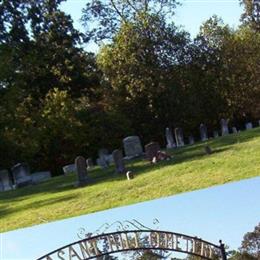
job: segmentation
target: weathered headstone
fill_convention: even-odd
[[[195,143],[194,138],[193,136],[189,136],[189,144],[192,145]]]
[[[12,182],[10,178],[8,170],[1,170],[0,173],[0,191],[7,191],[12,189]]]
[[[93,160],[90,158],[89,157],[86,161],[87,167],[89,169],[93,167],[94,165]]]
[[[76,169],[75,164],[70,164],[65,166],[64,165],[63,170],[64,174],[67,175],[71,173],[76,173]]]
[[[103,169],[109,168],[108,167],[108,165],[104,159],[98,158],[97,157],[96,164],[102,168]]]
[[[247,122],[245,126],[246,130],[248,130],[253,128],[253,126],[251,122],[248,122],[248,124]]]
[[[134,176],[132,172],[130,171],[129,170],[126,174],[127,180],[130,180],[134,178]]]
[[[123,139],[123,141],[124,151],[127,158],[129,158],[129,159],[143,155],[143,150],[140,139],[138,136],[130,136]]]
[[[123,154],[121,150],[117,149],[113,151],[112,156],[113,154],[113,159],[115,164],[116,172],[119,173],[124,173],[126,171],[124,162],[123,158]]]
[[[14,180],[14,184],[19,188],[20,187],[27,186],[32,184],[32,179],[30,174],[30,170],[28,165],[24,163],[19,163],[14,166],[13,166],[11,170],[13,175]]]
[[[221,119],[221,130],[222,136],[227,135],[229,134],[228,121],[230,120]]]
[[[175,136],[177,147],[181,147],[184,146],[184,141],[183,132],[181,128],[175,128]]]
[[[82,156],[78,156],[75,160],[76,173],[77,173],[78,180],[76,184],[77,187],[85,186],[89,181],[87,174],[87,170],[86,159]]]
[[[165,133],[166,138],[167,142],[167,146],[165,146],[169,149],[177,147],[176,146],[176,145],[172,132],[170,128],[166,128]]]
[[[36,172],[31,175],[33,184],[36,184],[41,183],[50,179],[51,179],[51,173],[48,171],[44,171],[46,172]]]
[[[260,127],[260,121],[259,119],[258,124]]]
[[[234,134],[238,133],[237,128],[236,127],[232,127],[232,131]]]
[[[219,137],[219,135],[218,131],[214,130],[216,131],[213,131],[213,137],[215,138]]]
[[[208,138],[207,128],[204,124],[200,124],[200,131],[201,141],[205,141],[209,139]]]
[[[110,154],[106,156],[106,161],[107,161],[109,165],[114,163],[113,155],[111,154]]]
[[[101,149],[100,149],[98,153],[99,157],[97,160],[97,164],[102,168],[104,169],[108,168],[110,163],[108,159],[109,155],[109,153],[107,149],[103,148]]]
[[[152,162],[154,158],[157,158],[159,150],[160,150],[160,147],[158,143],[156,142],[152,142],[148,144],[145,147],[145,154],[147,159],[151,162]]]

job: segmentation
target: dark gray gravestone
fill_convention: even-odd
[[[247,122],[245,126],[246,130],[248,130],[253,128],[253,126],[251,122],[248,122],[248,124]]]
[[[166,148],[171,149],[171,148],[175,148],[176,146],[176,145],[172,132],[170,128],[166,128],[165,133],[167,144]]]
[[[78,180],[76,184],[77,187],[79,187],[87,185],[89,181],[87,174],[87,170],[86,159],[82,156],[78,156],[75,160],[76,173],[77,173]]]
[[[235,133],[239,133],[238,132],[236,127],[232,127],[232,133],[237,134]]]
[[[12,174],[14,179],[14,183],[18,188],[20,187],[27,186],[32,184],[32,179],[30,175],[30,170],[28,165],[24,163],[20,163],[18,164],[17,164],[11,168]]]
[[[113,159],[115,164],[116,172],[119,173],[125,173],[125,171],[126,171],[124,162],[123,158],[123,154],[121,150],[117,149],[113,151],[112,156],[113,154]]]
[[[154,157],[157,158],[159,150],[160,150],[160,147],[158,143],[156,142],[152,142],[146,145],[145,146],[145,154],[147,159],[151,162],[153,161]]]
[[[213,131],[213,137],[215,138],[219,137],[219,135],[218,131],[214,130],[216,131]]]
[[[34,184],[38,184],[46,181],[50,179],[51,179],[51,173],[49,171],[46,171],[42,172],[36,172],[31,175],[32,179],[32,181]]]
[[[183,132],[181,128],[175,128],[175,136],[177,147],[181,147],[184,146],[184,141]]]
[[[1,170],[0,173],[0,191],[7,191],[12,189],[12,182],[10,178],[9,173],[7,170]]]
[[[260,127],[260,121],[259,119],[258,124]]]
[[[193,136],[189,136],[189,144],[192,145],[195,143],[194,138]]]
[[[222,136],[227,135],[229,134],[228,121],[229,120],[221,119],[221,130]]]
[[[207,141],[208,139],[207,127],[203,124],[200,124],[200,133],[201,141]]]
[[[143,150],[140,139],[138,136],[130,136],[123,139],[123,142],[124,150],[126,157],[128,157],[129,159],[143,155]]]

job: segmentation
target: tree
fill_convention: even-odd
[[[176,99],[172,98],[178,90],[178,82],[173,87],[175,74],[174,67],[185,63],[186,54],[185,49],[189,42],[189,39],[186,33],[177,29],[173,24],[168,24],[158,15],[140,14],[134,22],[123,24],[119,32],[114,38],[112,44],[104,46],[101,50],[98,56],[98,64],[104,74],[105,79],[111,84],[111,89],[110,93],[111,100],[107,102],[111,104],[122,114],[127,114],[136,133],[149,139],[156,136],[150,133],[161,132],[167,122],[173,121],[173,115],[178,113],[171,113],[172,109],[176,111],[175,103],[182,103],[176,94]],[[130,115],[129,110],[133,111]]]
[[[260,222],[254,229],[252,232],[248,232],[244,235],[243,240],[239,249],[239,251],[232,251],[230,254],[232,255],[228,258],[231,260],[259,260],[260,258]]]
[[[122,25],[126,23],[133,22],[141,13],[146,14],[155,14],[164,18],[166,20],[167,16],[171,16],[174,14],[174,10],[176,6],[176,0],[91,0],[86,6],[83,12],[82,20],[85,26],[86,30],[86,39],[88,40],[93,38],[96,43],[106,39],[112,39],[114,35],[119,32]],[[93,29],[89,26],[94,23]]]
[[[256,258],[254,259],[259,259],[260,257],[260,222],[254,229],[252,232],[249,232],[245,234],[241,245],[240,251],[243,253],[247,253],[252,256]]]
[[[5,72],[0,74],[0,86],[9,88],[15,85],[23,89],[28,93],[32,94],[36,98],[40,98],[45,96],[49,90],[55,87],[61,90],[67,90],[74,96],[87,95],[92,98],[98,95],[99,78],[93,55],[86,53],[80,48],[82,35],[73,27],[73,22],[70,16],[66,14],[59,9],[59,4],[64,0],[57,0],[53,1],[45,0],[34,1],[24,0],[15,0],[7,1],[5,0],[0,3],[0,26],[2,30],[0,33],[0,55],[4,58],[0,60],[0,67],[6,67]]]
[[[138,256],[134,257],[135,260],[157,260],[164,259],[166,258],[165,255],[164,257],[162,251],[161,253],[157,253],[151,250],[147,250],[143,252]]]
[[[242,20],[245,25],[248,25],[254,30],[257,32],[260,32],[260,1],[258,0],[240,0],[240,4],[244,6],[244,12],[241,17],[241,22]]]

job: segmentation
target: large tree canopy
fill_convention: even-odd
[[[174,14],[174,10],[176,6],[176,0],[91,0],[86,6],[83,11],[83,15],[82,20],[84,23],[86,30],[86,36],[87,40],[91,39],[97,42],[101,41],[105,39],[111,39],[119,30],[122,24],[122,23],[133,22],[141,14],[154,14],[160,16],[164,19]]]
[[[67,90],[74,95],[78,96],[82,92],[87,95],[94,96],[95,89],[98,85],[98,74],[93,55],[85,53],[82,48],[79,47],[81,42],[81,35],[78,31],[74,29],[71,17],[59,9],[59,5],[63,0],[52,1],[46,0],[33,1],[25,0],[5,0],[0,2],[0,26],[2,29],[0,32],[0,54],[2,58],[0,61],[0,68],[3,68],[4,72],[0,74],[0,88],[8,88],[14,86],[19,87],[38,97],[42,97],[47,94],[49,90],[55,87],[59,89]]]

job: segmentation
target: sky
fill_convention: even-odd
[[[135,219],[150,228],[175,232],[198,237],[213,243],[218,244],[219,238],[232,249],[237,249],[241,244],[243,236],[246,232],[253,231],[254,227],[260,222],[260,177],[250,179],[201,190],[168,197],[136,204],[128,206],[115,208],[97,213],[72,218],[9,232],[1,234],[0,256],[0,260],[35,259],[65,245],[79,240],[78,234],[82,228],[87,232],[94,232],[105,223],[111,224],[116,221],[122,221]],[[117,230],[112,228],[106,232],[112,232]],[[160,223],[153,224],[156,218]]]
[[[240,21],[240,17],[242,13],[243,9],[240,5],[238,0],[178,0],[182,4],[176,8],[176,13],[173,19],[176,25],[182,26],[184,29],[190,33],[192,37],[196,36],[202,23],[208,19],[215,14],[222,18],[224,22],[235,28],[239,25]],[[68,0],[62,4],[61,8],[67,13],[70,14],[74,22],[74,26],[81,31],[84,32],[84,28],[81,24],[80,19],[82,14],[82,10],[86,4],[87,0]],[[88,51],[96,52],[98,47],[93,44],[91,44],[86,47]]]

